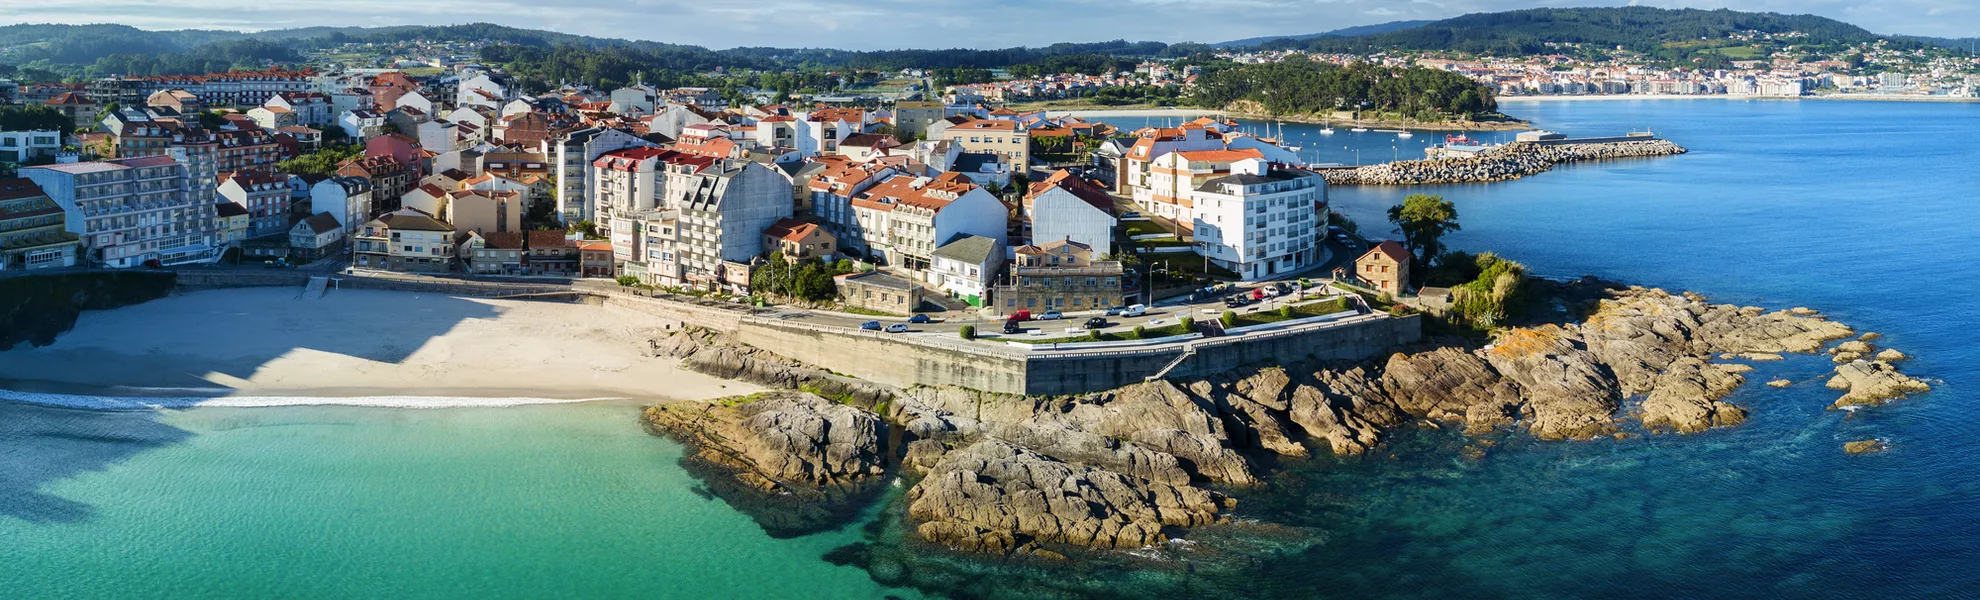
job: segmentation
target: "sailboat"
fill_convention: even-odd
[[[1357,126],[1350,129],[1350,131],[1358,133],[1369,131],[1366,127]]]
[[[1402,130],[1397,133],[1397,137],[1401,139],[1408,139],[1413,137],[1412,133],[1406,130]]]
[[[1321,130],[1318,132],[1323,135],[1331,135],[1335,133],[1335,131],[1331,126],[1330,116]]]

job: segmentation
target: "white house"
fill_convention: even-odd
[[[369,110],[360,109],[346,111],[341,114],[338,120],[338,125],[348,137],[354,140],[367,140],[382,134],[386,119],[383,114]]]
[[[1002,271],[1005,252],[1003,246],[994,239],[971,235],[965,235],[937,248],[931,256],[930,283],[951,296],[965,301],[974,306],[983,306],[987,299],[987,291],[991,288],[998,273]]]
[[[319,182],[311,188],[310,199],[311,213],[330,213],[337,221],[346,236],[370,219],[370,214],[373,208],[372,187],[367,179],[359,177],[333,177]]]

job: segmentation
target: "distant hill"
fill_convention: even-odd
[[[1332,37],[1351,37],[1387,33],[1420,26],[1434,22],[1427,20],[1407,20],[1343,28],[1321,33],[1279,36],[1265,36],[1235,40],[1211,44],[1214,48],[1233,48],[1253,46],[1282,39],[1299,40]]]
[[[1819,16],[1744,12],[1728,10],[1668,9],[1630,6],[1598,8],[1552,8],[1470,14],[1395,31],[1359,36],[1272,41],[1263,45],[1269,48],[1295,48],[1326,52],[1356,52],[1382,50],[1445,50],[1512,55],[1549,52],[1544,42],[1586,43],[1604,47],[1619,46],[1643,52],[1660,53],[1705,39],[1723,39],[1732,32],[1747,31],[1777,33],[1800,32],[1808,35],[1806,44],[1821,45],[1869,42],[1882,37],[1856,26]]]
[[[1893,36],[1901,39],[1905,39],[1967,53],[1972,53],[1980,48],[1980,38],[1947,38],[1916,36]]]

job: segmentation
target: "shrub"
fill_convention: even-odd
[[[1221,313],[1219,320],[1224,327],[1229,328],[1234,326],[1237,316],[1235,312],[1231,310],[1226,310]]]
[[[629,275],[623,275],[617,277],[615,281],[622,287],[626,287],[638,284],[639,282],[636,277]]]
[[[1294,310],[1292,306],[1288,305],[1282,305],[1278,311],[1279,317],[1286,319],[1291,319],[1294,315]]]
[[[964,325],[960,328],[959,333],[960,337],[965,340],[973,340],[976,336],[976,329],[974,325]]]
[[[1136,339],[1146,339],[1146,330],[1145,326],[1138,325],[1133,328],[1132,333]]]
[[[1193,317],[1188,316],[1184,316],[1179,319],[1178,324],[1187,332],[1195,332],[1195,321]]]

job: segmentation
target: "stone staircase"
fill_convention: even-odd
[[[1195,355],[1197,351],[1194,345],[1185,346],[1185,350],[1156,373],[1145,378],[1145,381],[1154,381],[1164,379],[1169,373]]]

